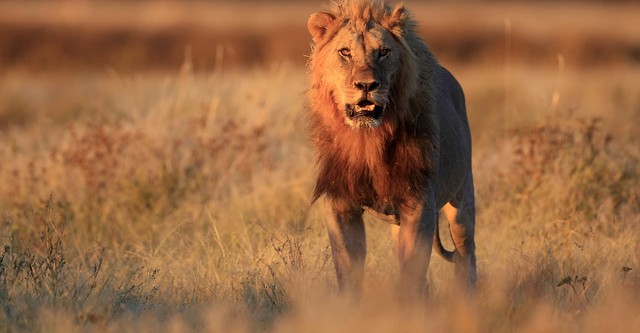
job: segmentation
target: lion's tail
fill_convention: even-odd
[[[455,251],[450,251],[444,248],[443,244],[442,244],[439,232],[439,226],[438,219],[436,219],[434,235],[434,239],[433,246],[434,250],[443,258],[447,261],[449,262],[453,262],[454,252]]]

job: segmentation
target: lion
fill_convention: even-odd
[[[451,73],[439,64],[415,30],[416,24],[408,10],[401,4],[393,5],[385,1],[344,0],[332,4],[326,12],[316,12],[308,19],[308,28],[313,41],[308,63],[310,79],[307,100],[311,139],[316,147],[318,174],[312,202],[325,195],[328,218],[326,222],[339,289],[361,294],[363,282],[366,247],[363,217],[364,210],[390,223],[399,261],[400,275],[399,285],[409,293],[422,295],[426,288],[426,278],[432,247],[446,260],[454,263],[455,276],[472,291],[476,285],[475,226],[475,204],[471,157],[471,136],[467,118],[464,94],[460,85]],[[439,240],[438,215],[441,210],[447,217],[455,250],[447,251]]]

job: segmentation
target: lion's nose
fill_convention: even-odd
[[[366,93],[374,90],[379,86],[379,82],[377,81],[373,81],[365,82],[362,81],[358,82],[354,82],[354,84],[357,89],[362,91]]]

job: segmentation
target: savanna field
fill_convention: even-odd
[[[473,299],[464,298],[453,283],[453,267],[435,254],[428,271],[429,300],[408,304],[394,296],[398,267],[387,224],[366,216],[368,249],[364,297],[355,303],[338,296],[321,202],[310,205],[315,178],[314,151],[306,133],[304,99],[307,82],[305,63],[310,43],[305,23],[310,14],[323,8],[320,2],[304,2],[161,3],[157,2],[5,2],[0,8],[0,332],[640,332],[640,36],[640,6],[631,2],[508,3],[475,1],[464,3],[406,1],[428,46],[464,87],[474,143],[473,159],[477,201],[478,291]],[[440,229],[445,246],[452,250],[446,221]]]

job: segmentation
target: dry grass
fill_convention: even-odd
[[[466,66],[456,61],[450,66],[465,88],[474,141],[474,167],[478,205],[478,244],[479,290],[476,298],[466,303],[451,283],[452,267],[438,258],[433,259],[428,276],[431,299],[420,304],[403,304],[393,295],[398,268],[386,224],[367,218],[368,248],[365,294],[357,304],[335,295],[335,280],[321,208],[309,205],[314,178],[313,151],[304,129],[305,69],[283,62],[266,68],[225,70],[229,57],[211,66],[194,61],[199,71],[188,61],[175,72],[48,72],[3,68],[0,84],[0,332],[354,332],[579,332],[640,331],[640,145],[637,126],[640,122],[640,72],[634,62],[578,69],[574,61],[587,54],[567,54],[566,65],[555,70],[553,57],[537,59],[552,66],[532,68],[526,58],[519,58],[515,39],[512,66],[503,66],[503,16],[509,16],[524,35],[544,37],[559,31],[600,33],[599,25],[579,26],[580,19],[553,19],[551,25],[538,26],[538,18],[567,7],[584,18],[599,12],[597,5],[544,5],[535,15],[507,5],[474,5],[461,12],[441,4],[418,8],[417,13],[441,17],[440,21],[424,20],[426,26],[443,35],[465,36],[477,26],[499,31],[499,66]],[[166,13],[176,5],[162,3],[140,22],[141,30],[176,25],[189,13],[194,21],[229,26],[229,22],[211,21],[199,3],[175,17]],[[30,5],[4,4],[15,16],[0,16],[7,23],[36,21],[50,4],[36,3]],[[625,27],[634,16],[622,4],[621,16],[606,16],[617,40],[634,41],[636,31]],[[82,22],[94,4],[61,6],[50,24]],[[479,10],[488,21],[471,22],[464,31],[449,31],[444,22]],[[130,26],[129,16],[98,15],[95,27]],[[261,15],[253,23],[262,29],[276,24]],[[287,8],[297,16],[308,7],[295,5]],[[106,14],[123,9],[105,3]],[[220,9],[229,18],[232,6]]]
[[[566,332],[637,331],[640,289],[639,149],[636,134],[640,107],[638,73],[632,71],[611,80],[611,73],[565,73],[559,89],[555,71],[533,75],[525,69],[513,69],[513,82],[527,82],[510,88],[509,105],[505,105],[502,72],[462,71],[458,74],[467,92],[475,143],[475,170],[477,181],[480,284],[477,300],[465,306],[450,285],[451,268],[439,258],[433,261],[429,276],[432,300],[424,304],[401,304],[392,295],[397,267],[385,225],[370,219],[367,224],[369,244],[366,295],[360,304],[351,304],[334,295],[334,279],[320,211],[308,205],[313,181],[313,154],[302,125],[304,70],[282,65],[250,72],[193,73],[188,63],[177,75],[120,76],[116,74],[94,77],[63,75],[34,80],[18,72],[3,76],[0,114],[4,120],[0,137],[1,210],[0,301],[5,331],[233,331],[357,331]],[[560,99],[551,104],[555,89]],[[68,85],[59,90],[58,81]]]

